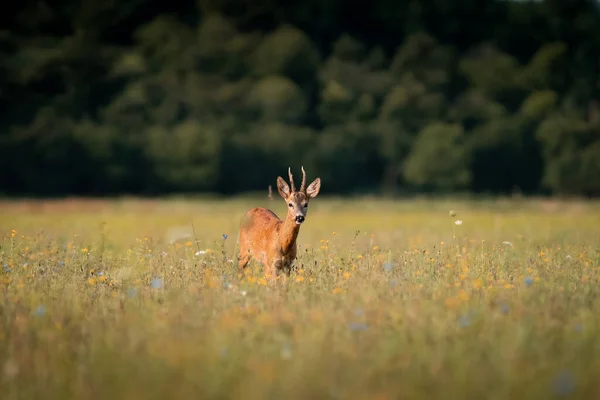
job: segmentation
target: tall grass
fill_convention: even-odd
[[[594,203],[423,201],[348,201],[320,198],[316,199],[300,232],[297,266],[286,289],[266,282],[258,264],[241,273],[236,269],[235,254],[239,219],[249,206],[264,205],[285,213],[283,201],[110,201],[104,202],[2,203],[0,214],[0,387],[3,399],[164,399],[169,398],[386,399],[428,399],[596,398],[600,393],[599,285],[600,277],[600,208]]]

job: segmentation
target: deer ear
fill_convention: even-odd
[[[289,198],[290,192],[290,188],[289,186],[282,177],[278,177],[277,180],[277,186],[279,194],[285,199]]]
[[[320,190],[321,184],[321,182],[320,178],[316,178],[307,188],[306,191],[307,195],[311,198],[313,198],[317,196]]]

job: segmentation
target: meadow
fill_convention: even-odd
[[[260,399],[466,399],[599,398],[600,372],[600,205],[596,202],[513,199],[463,200],[416,200],[338,199],[321,196],[312,201],[307,219],[299,234],[297,269],[292,272],[287,287],[267,282],[256,263],[240,274],[235,263],[238,226],[243,213],[252,206],[267,206],[281,216],[285,209],[284,201],[261,198],[218,199],[5,201],[0,203],[0,390],[2,399]]]

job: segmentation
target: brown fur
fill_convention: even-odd
[[[288,211],[285,219],[281,220],[274,212],[265,208],[252,208],[244,216],[241,222],[239,239],[240,247],[238,260],[240,269],[244,269],[252,258],[263,264],[265,275],[273,278],[282,271],[289,275],[292,264],[296,258],[297,250],[296,241],[301,225],[296,223],[297,216],[306,217],[308,202],[319,194],[321,181],[318,177],[305,189],[306,175],[302,167],[303,177],[302,185],[299,191],[295,190],[293,178],[289,170],[291,189],[281,176],[277,178],[278,191],[285,201]]]

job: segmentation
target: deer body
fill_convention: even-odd
[[[302,185],[299,191],[295,190],[292,174],[288,169],[291,187],[280,177],[277,178],[278,190],[281,196],[286,202],[288,210],[286,217],[282,220],[272,211],[265,208],[251,208],[242,219],[239,238],[240,246],[238,261],[240,269],[244,269],[252,258],[263,264],[265,275],[273,277],[282,271],[289,275],[292,264],[296,258],[297,250],[296,240],[298,236],[300,228],[306,217],[309,199],[316,197],[320,189],[320,178],[316,179],[305,189],[306,175],[302,167],[303,176]]]

